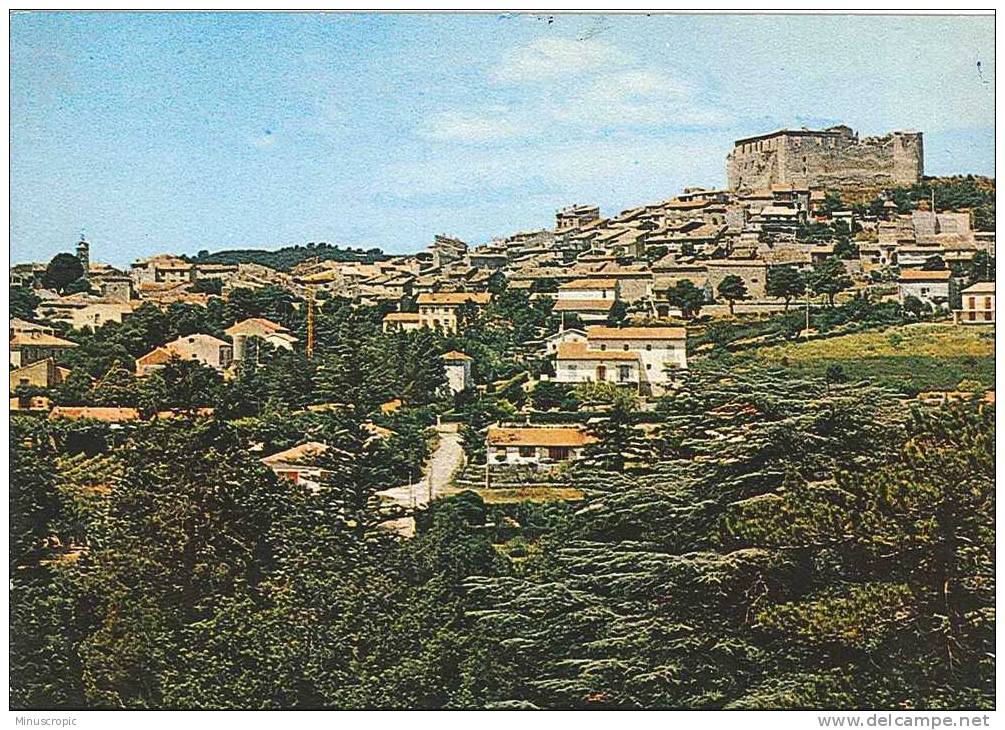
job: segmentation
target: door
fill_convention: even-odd
[[[596,376],[598,382],[602,382],[606,380],[606,366],[602,365],[598,365],[596,369]]]

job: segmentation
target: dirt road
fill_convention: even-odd
[[[424,507],[433,499],[459,492],[451,483],[454,474],[458,472],[464,463],[464,454],[457,425],[452,423],[438,426],[439,443],[425,466],[422,478],[415,483],[392,488],[378,493],[381,498],[392,501],[408,509]],[[409,537],[414,535],[414,519],[409,517],[386,523],[387,527]]]

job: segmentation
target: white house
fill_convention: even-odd
[[[686,329],[674,327],[630,327],[618,328],[602,326],[586,327],[586,341],[559,343],[556,352],[556,381],[569,383],[592,382],[661,385],[671,380],[668,371],[687,368],[686,341]]]
[[[553,355],[557,353],[559,345],[565,343],[570,342],[585,343],[587,339],[585,330],[573,328],[563,329],[549,336],[544,339],[544,347],[547,355]]]
[[[961,290],[961,309],[954,311],[954,317],[957,324],[972,324],[995,323],[995,282],[980,282]]]
[[[555,381],[565,383],[604,382],[637,386],[642,380],[642,364],[638,353],[614,350],[603,351],[589,347],[589,343],[568,342],[559,345],[556,354]]]
[[[619,328],[599,326],[593,326],[586,329],[588,348],[603,351],[619,351],[629,353],[637,353],[642,364],[642,381],[659,384],[667,383],[670,379],[667,369],[687,369],[686,342],[686,329],[681,327],[629,327]]]
[[[74,294],[56,299],[44,301],[37,307],[37,315],[41,318],[49,321],[65,323],[76,329],[95,329],[108,322],[121,323],[124,318],[132,314],[133,308],[129,302],[95,297],[83,294]]]
[[[473,358],[463,353],[456,351],[451,351],[442,356],[444,363],[449,391],[454,394],[472,387],[471,365]]]
[[[619,283],[617,279],[611,278],[599,278],[595,279],[583,278],[573,280],[559,286],[557,296],[558,300],[585,300],[604,299],[617,300],[619,296]]]
[[[489,464],[536,464],[547,465],[581,458],[584,447],[596,440],[581,427],[518,427],[514,428],[490,426],[486,438],[486,457]]]
[[[912,296],[935,307],[947,307],[950,300],[952,284],[951,273],[948,269],[930,271],[910,269],[901,270],[898,285],[899,300],[902,304],[908,296]]]

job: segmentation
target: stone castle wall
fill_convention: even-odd
[[[884,136],[859,139],[847,126],[821,131],[782,131],[774,134],[738,141],[727,158],[727,175],[730,191],[745,193],[768,189],[773,185],[788,185],[849,191],[911,185],[920,181],[923,174],[923,151],[922,134],[914,132],[893,132]]]

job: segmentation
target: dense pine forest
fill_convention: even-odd
[[[146,379],[131,376],[133,358],[174,332],[217,331],[244,316],[269,316],[302,333],[300,304],[269,291],[163,315],[152,309],[91,334],[74,331],[73,374],[56,397],[64,402],[139,407],[145,418],[121,424],[11,416],[11,705],[18,708],[943,708],[994,707],[994,407],[974,401],[932,408],[848,375],[818,377],[721,357],[694,369],[643,415],[631,399],[618,398],[589,426],[601,439],[564,477],[583,497],[572,502],[487,504],[473,491],[436,501],[417,517],[417,536],[407,540],[386,527],[400,512],[376,499],[376,492],[404,482],[429,454],[428,428],[439,413],[460,414],[471,459],[475,461],[483,426],[529,403],[541,409],[581,408],[585,395],[541,387],[528,393],[521,380],[548,367],[521,345],[555,326],[549,308],[505,290],[458,335],[380,332],[381,311],[329,301],[319,315],[316,358],[264,348],[230,382],[193,363],[174,363]],[[307,439],[328,442],[322,488],[315,492],[278,478],[259,461],[262,455]],[[444,400],[441,353],[453,348],[473,355],[484,391]],[[392,397],[405,401],[395,413],[379,408]],[[366,424],[384,426],[392,435],[375,439]],[[152,417],[170,404],[175,418]]]

